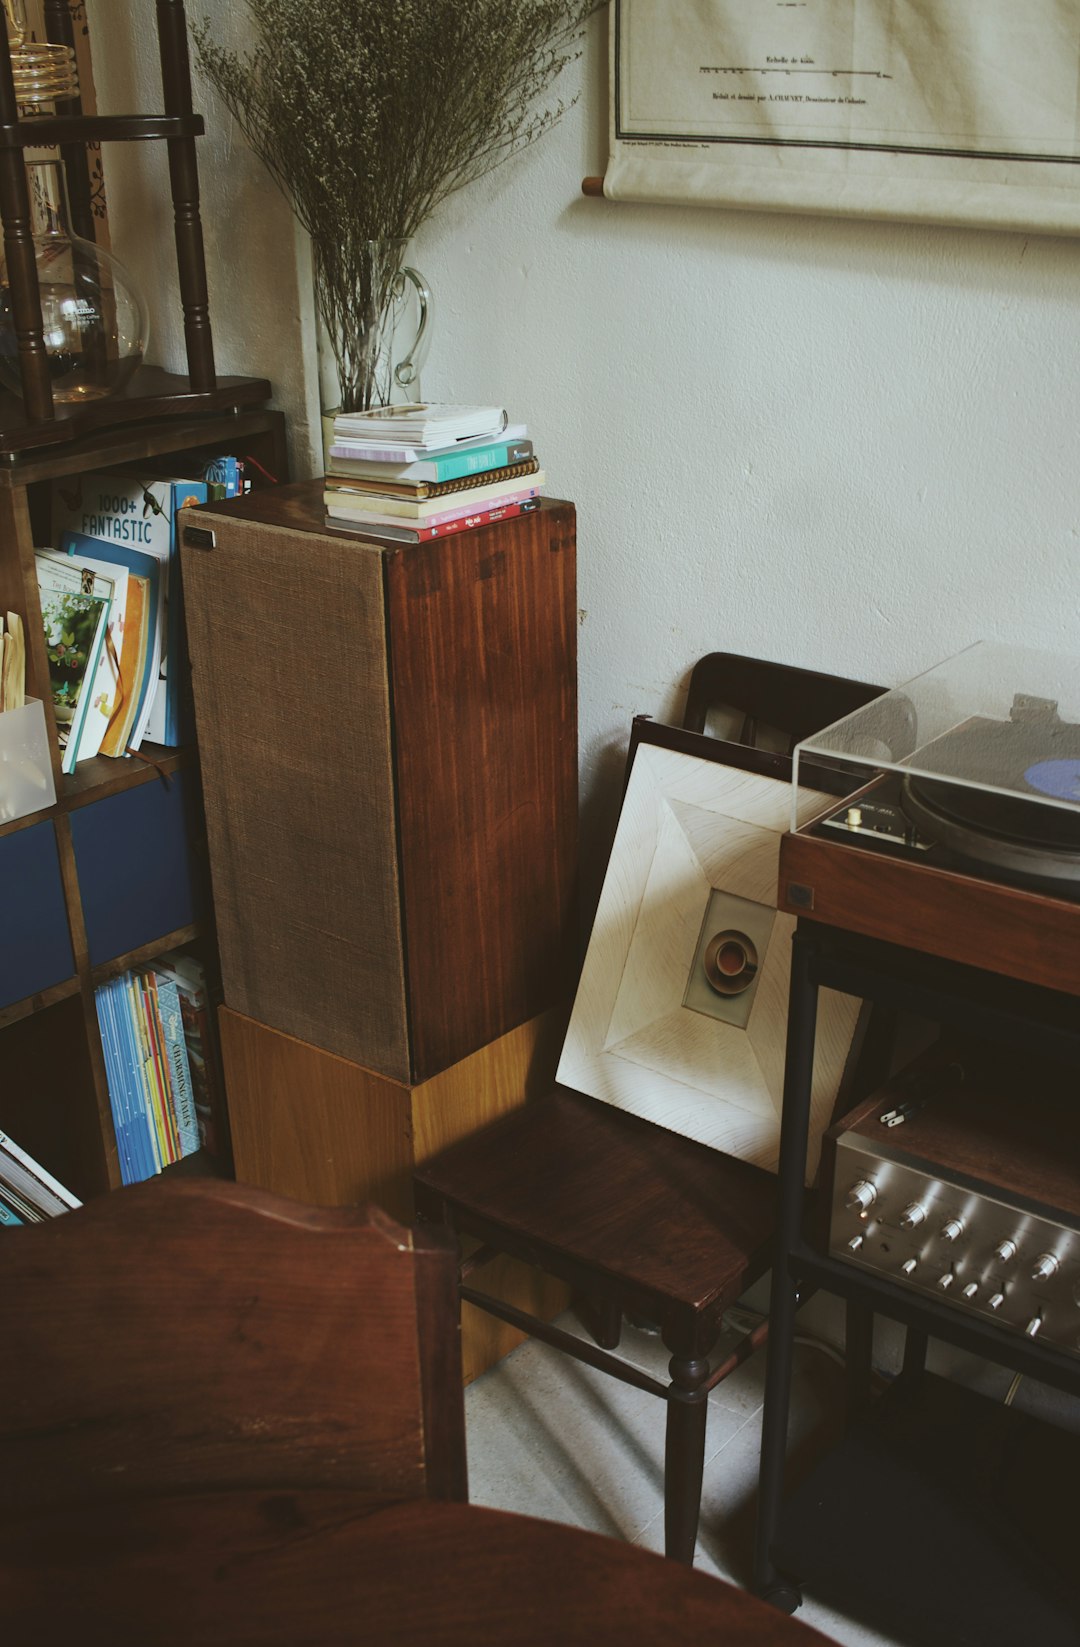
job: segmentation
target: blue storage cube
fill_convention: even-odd
[[[158,777],[118,794],[72,811],[71,827],[91,965],[96,965],[139,948],[204,918],[209,908],[205,879],[193,862],[192,842],[200,836],[197,817],[197,785],[188,773],[174,771],[167,780]]]
[[[46,821],[0,836],[0,1008],[73,977],[75,969],[53,823]]]

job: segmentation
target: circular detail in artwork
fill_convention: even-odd
[[[711,988],[720,995],[731,996],[740,994],[750,987],[757,975],[759,962],[756,947],[748,935],[738,930],[725,930],[714,935],[705,949],[702,963],[705,977]]]

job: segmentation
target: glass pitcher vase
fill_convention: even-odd
[[[146,308],[123,264],[101,247],[72,233],[64,170],[60,161],[30,161],[27,166],[33,244],[39,286],[43,340],[54,403],[90,402],[121,391],[143,359],[148,335]],[[0,262],[0,381],[8,390],[23,394],[12,289],[6,259]]]
[[[328,365],[323,380],[324,417],[331,418],[337,411],[352,412],[420,398],[419,373],[427,343],[431,301],[429,287],[421,274],[406,262],[408,242],[400,238],[359,241],[347,251],[337,246],[316,249],[316,296]]]

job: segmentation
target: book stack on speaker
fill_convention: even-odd
[[[335,417],[324,492],[327,529],[352,531],[385,543],[417,544],[500,521],[537,509],[545,480],[524,424],[511,425],[503,408],[428,403],[385,407]]]

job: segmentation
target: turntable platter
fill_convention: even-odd
[[[902,782],[901,803],[910,821],[962,857],[1043,883],[1080,882],[1080,726],[1044,716],[999,722],[980,719],[958,729],[921,752],[923,763],[939,767],[949,778],[909,773]],[[995,772],[995,788],[975,787],[987,768]],[[1040,797],[1056,801],[1076,801],[1076,807],[1046,804]]]

